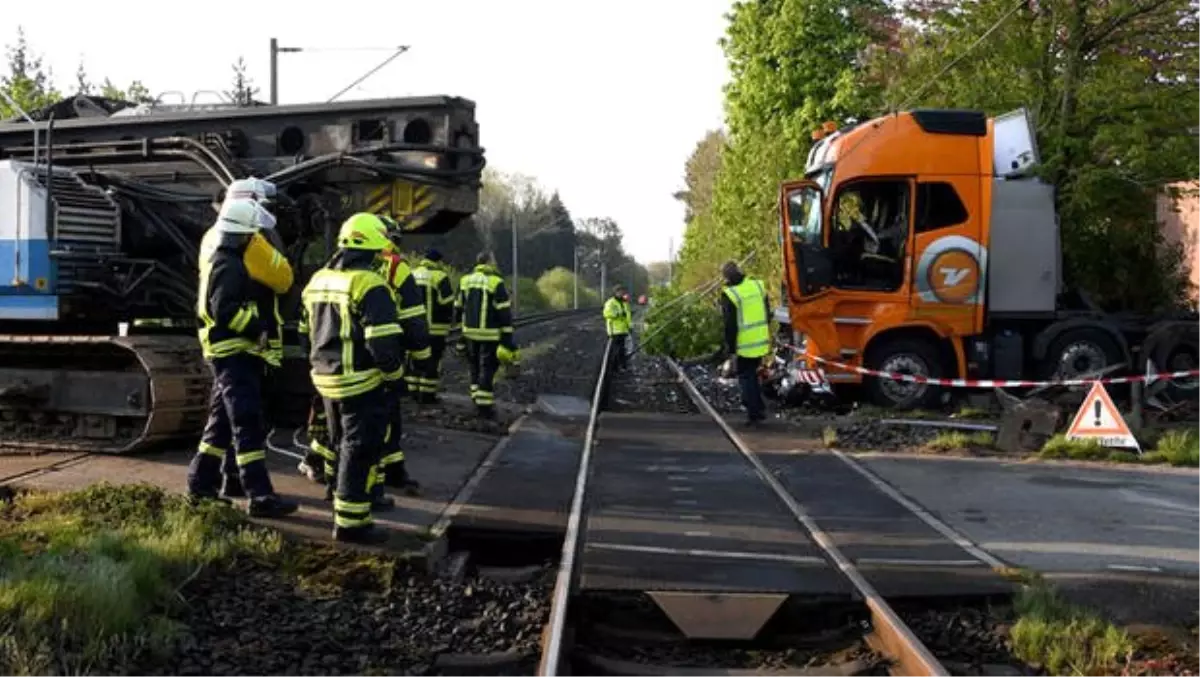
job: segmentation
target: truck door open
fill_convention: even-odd
[[[832,280],[832,269],[831,260],[823,242],[823,208],[822,191],[819,185],[811,180],[784,182],[780,192],[780,217],[785,269],[785,280],[790,300],[795,303],[820,293],[828,288]]]

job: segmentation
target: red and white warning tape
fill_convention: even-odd
[[[957,388],[1024,388],[1050,386],[1085,386],[1097,382],[1108,384],[1116,384],[1140,382],[1152,383],[1200,376],[1200,369],[1162,373],[1094,379],[1073,379],[1054,381],[967,379],[954,379],[936,378],[887,372],[849,365],[812,355],[802,354],[797,348],[789,346],[793,352],[807,359],[812,359],[829,368],[870,376],[911,383],[926,384]],[[811,381],[805,373],[805,381]]]

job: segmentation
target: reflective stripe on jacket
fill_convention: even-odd
[[[603,315],[606,321],[607,336],[625,335],[629,334],[632,325],[631,308],[624,300],[616,297],[610,297],[605,304],[603,310]]]
[[[424,260],[412,271],[416,283],[423,293],[426,315],[426,323],[429,333],[434,336],[447,336],[453,323],[455,297],[453,288],[448,274],[435,262]]]
[[[427,359],[431,354],[428,338],[428,330],[425,318],[426,311],[423,299],[415,277],[411,269],[401,256],[395,254],[385,255],[379,271],[396,298],[398,321],[403,330],[405,347],[409,352],[409,356],[417,360]]]
[[[770,332],[766,310],[765,291],[761,281],[746,277],[737,285],[724,287],[723,292],[735,307],[737,316],[737,337],[736,352],[739,357],[760,358],[770,353]]]
[[[243,352],[257,352],[259,338],[274,322],[261,317],[258,301],[267,293],[281,294],[287,292],[293,282],[293,273],[286,259],[258,233],[251,235],[224,233],[211,227],[202,238],[199,259],[199,273],[196,312],[200,325],[198,335],[204,357],[208,359],[224,357]]]
[[[403,377],[403,358],[402,329],[398,321],[395,297],[382,277],[374,269],[326,267],[316,272],[302,293],[310,347],[311,374],[315,388],[321,396],[332,399],[343,399],[367,392],[387,381],[397,381]]]
[[[461,318],[462,336],[468,340],[483,341],[502,341],[511,346],[512,338],[511,301],[503,281],[495,267],[481,264],[475,267],[474,271],[461,279],[456,309]]]

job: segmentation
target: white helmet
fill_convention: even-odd
[[[217,229],[224,233],[247,234],[254,233],[263,228],[273,228],[275,224],[274,216],[253,200],[247,199],[228,200],[223,204],[216,223]]]
[[[226,190],[226,201],[237,199],[251,199],[259,203],[276,195],[277,189],[274,183],[258,178],[252,177],[233,181]]]

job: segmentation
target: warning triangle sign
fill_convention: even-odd
[[[1067,439],[1096,439],[1102,446],[1133,448],[1140,452],[1140,446],[1101,382],[1095,382],[1082,404],[1066,434]]]

